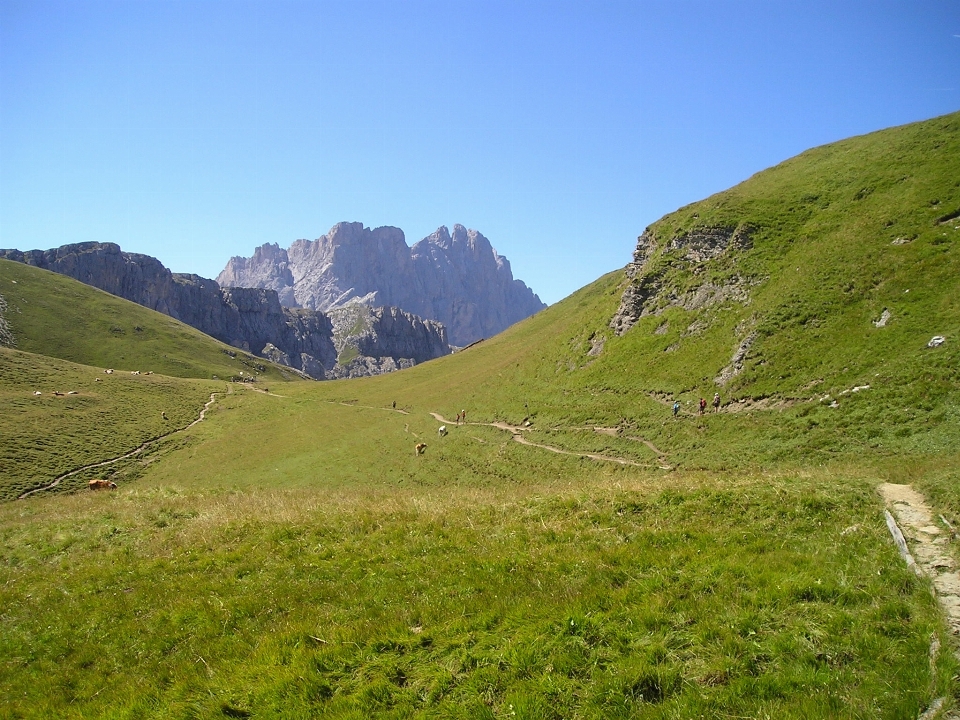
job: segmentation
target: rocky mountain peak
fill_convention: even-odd
[[[462,346],[497,333],[545,306],[523,282],[513,278],[510,263],[496,252],[489,240],[477,231],[455,223],[452,232],[445,226],[408,248],[402,229],[388,226],[370,229],[357,222],[341,222],[317,240],[296,240],[286,252],[285,258],[274,250],[257,253],[245,264],[232,259],[218,279],[221,283],[275,289],[285,306],[300,306],[324,312],[358,302],[369,306],[388,305],[446,325],[452,343]],[[254,270],[257,258],[274,257],[275,270]],[[285,268],[291,276],[282,275]]]
[[[154,257],[123,252],[117,244],[81,243],[44,251],[0,250],[0,257],[64,274],[180,320],[224,342],[297,369],[317,379],[361,376],[389,372],[450,353],[444,326],[393,308],[368,308],[354,315],[354,324],[311,309],[292,308],[281,301],[284,295],[293,297],[293,277],[287,251],[274,244],[260,246],[251,258],[232,258],[221,276],[229,286],[192,274],[173,274]],[[259,277],[259,287],[239,287],[243,277]],[[0,297],[0,344],[6,341],[2,319],[2,301]],[[349,343],[353,350],[345,354],[341,351]],[[357,232],[357,228],[346,228],[346,232]]]

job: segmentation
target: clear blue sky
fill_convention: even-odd
[[[520,276],[549,304],[629,261],[638,234],[659,217],[817,144],[960,110],[960,2],[953,0],[759,2],[681,1],[594,2],[465,0],[217,1],[44,2],[0,0],[0,247],[30,249],[91,240],[117,242],[124,250],[153,254],[173,270],[215,277],[231,255],[250,255],[258,244],[319,237],[340,220],[401,227],[410,245],[442,225],[463,224],[484,233]]]

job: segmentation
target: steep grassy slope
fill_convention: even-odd
[[[15,348],[27,352],[54,357],[96,367],[148,371],[177,377],[210,378],[214,376],[226,379],[244,374],[259,375],[272,382],[297,378],[296,374],[267,361],[230,347],[174,319],[61,275],[7,260],[0,260],[0,294],[8,307],[3,315],[11,331]]]
[[[99,369],[0,347],[0,500],[11,500],[28,491],[48,485],[63,474],[123,455],[186,426],[196,419],[212,392],[225,393],[227,383],[118,372],[108,375]],[[58,484],[57,491],[75,490],[95,478],[112,478],[121,467],[127,480],[136,477],[142,467],[152,461],[156,448],[151,447],[133,463],[98,467],[74,475]]]
[[[588,431],[591,425],[617,428],[620,451],[646,452],[632,437],[648,439],[677,465],[717,469],[786,461],[822,463],[838,457],[865,457],[902,466],[905,458],[956,457],[960,447],[960,115],[889,130],[810,151],[722,193],[670,215],[649,228],[652,250],[636,282],[655,281],[643,318],[620,337],[608,326],[626,286],[622,273],[614,273],[495,339],[421,370],[350,387],[349,393],[372,402],[382,392],[446,409],[451,418],[458,404],[471,409],[471,419],[532,419],[531,437],[551,438],[568,446],[599,449],[614,441]],[[709,228],[740,228],[749,234],[751,248],[729,250],[699,264],[686,260],[683,239]],[[722,413],[695,418],[698,397],[711,399],[715,391],[722,393]],[[723,385],[716,380],[748,338],[742,370]],[[683,410],[675,422],[668,409],[674,398],[682,400]],[[935,334],[948,338],[939,348],[926,347]],[[875,325],[886,309],[891,314],[883,327]],[[727,298],[717,288],[735,288]],[[589,353],[603,341],[599,355]]]

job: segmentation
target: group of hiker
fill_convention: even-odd
[[[707,401],[702,397],[700,397],[698,407],[698,414],[701,416],[705,414],[707,406]],[[712,405],[714,409],[714,412],[719,412],[721,402],[719,393],[715,393],[713,398]],[[676,400],[673,405],[672,409],[674,418],[678,415],[681,405],[680,401]]]

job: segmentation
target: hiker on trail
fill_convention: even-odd
[[[713,400],[713,405],[715,412],[719,412],[720,402],[720,397],[719,393],[715,393]]]
[[[461,417],[464,424],[466,423],[466,411],[464,410],[462,410],[460,414],[461,414]]]
[[[707,403],[706,403],[705,399],[701,397],[699,401],[699,415],[704,415]]]
[[[393,401],[392,406],[395,411],[396,408],[396,401]]]
[[[675,401],[672,407],[673,415],[675,417],[677,416],[680,408],[680,403],[679,401]]]

